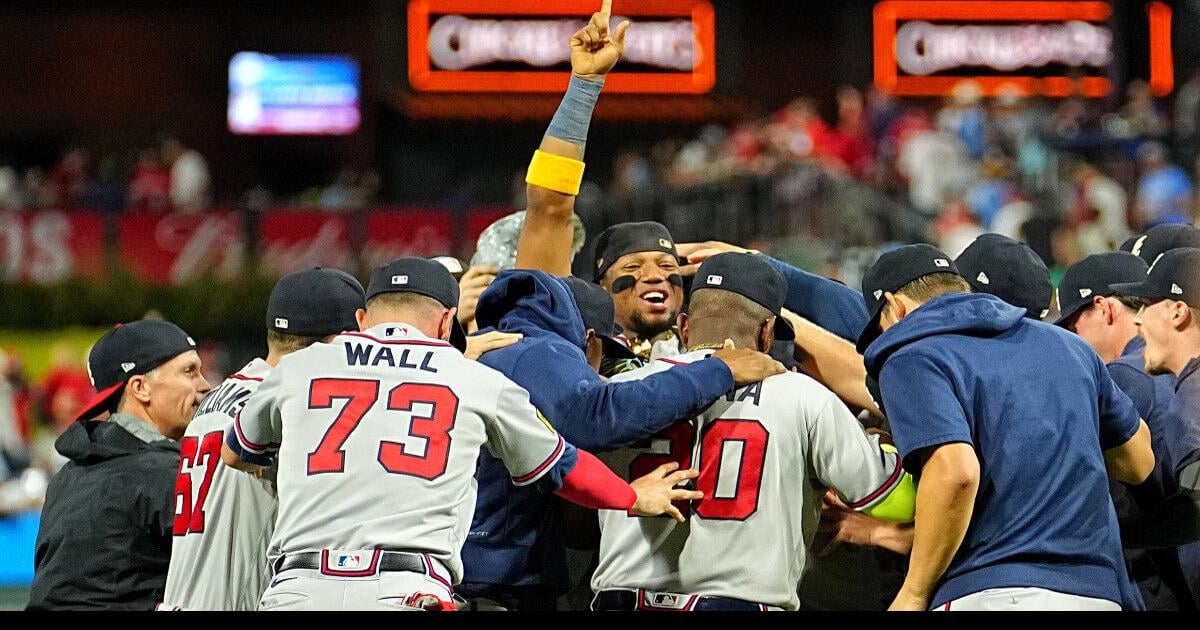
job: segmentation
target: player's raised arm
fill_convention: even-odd
[[[517,268],[539,269],[562,277],[571,273],[572,218],[574,204],[584,172],[583,154],[590,120],[606,76],[623,53],[628,20],[610,29],[611,0],[603,0],[600,11],[592,15],[588,24],[573,35],[570,41],[571,79],[565,95],[532,159],[527,174],[527,212],[518,244],[516,263]]]

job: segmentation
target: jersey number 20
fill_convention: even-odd
[[[389,473],[409,475],[433,481],[446,471],[450,445],[450,432],[454,427],[459,400],[456,394],[447,386],[438,384],[402,383],[389,391],[386,397],[386,410],[411,413],[410,436],[425,438],[426,444],[423,454],[408,453],[403,443],[380,440],[376,461]],[[335,400],[346,400],[340,412],[314,451],[308,454],[307,463],[308,475],[344,472],[346,453],[343,447],[351,434],[379,399],[380,381],[373,380],[321,378],[311,382],[308,405],[310,409],[327,409],[333,407]],[[427,415],[412,413],[417,405],[430,405]]]

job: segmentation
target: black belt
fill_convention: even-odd
[[[593,602],[593,610],[600,611],[671,610],[698,610],[743,611],[763,611],[765,607],[761,604],[733,598],[714,596],[695,596],[695,601],[690,608],[675,608],[647,606],[639,606],[639,591],[618,589],[598,591]],[[692,595],[677,595],[682,598],[692,598]]]
[[[418,554],[394,551],[381,551],[377,571],[403,571],[425,573],[427,569],[422,556]],[[322,552],[301,552],[282,556],[274,564],[274,573],[295,569],[323,570]]]

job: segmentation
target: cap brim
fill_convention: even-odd
[[[1112,292],[1117,294],[1147,299],[1167,299],[1169,295],[1164,295],[1162,291],[1156,289],[1147,281],[1143,282],[1115,284],[1111,286]]]
[[[78,414],[75,419],[76,421],[91,419],[105,412],[115,412],[117,404],[126,382],[122,381],[96,394]]]
[[[615,338],[601,335],[599,337],[602,343],[604,357],[621,360],[622,359],[634,359],[638,357],[632,350]]]
[[[1066,321],[1078,313],[1089,304],[1091,303],[1091,300],[1081,300],[1068,306],[1068,308],[1062,310],[1057,318],[1050,322],[1052,325],[1063,327]]]
[[[465,352],[467,347],[467,335],[456,317],[454,317],[450,334],[449,342],[461,352]]]
[[[858,337],[856,344],[856,350],[861,355],[865,355],[867,349],[873,341],[881,335],[880,320],[883,307],[885,303],[881,301],[868,323]]]

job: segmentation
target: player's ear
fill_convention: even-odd
[[[367,316],[367,312],[363,309],[356,309],[355,315],[356,321],[359,327],[359,331],[365,331],[368,327],[366,323]]]
[[[150,399],[150,385],[148,375],[136,375],[130,378],[126,386],[125,395],[143,404],[149,403]]]
[[[689,329],[688,325],[689,323],[687,314],[684,312],[680,312],[677,317],[677,325],[679,332],[680,339],[684,347],[688,347]]]
[[[453,324],[456,317],[457,308],[450,308],[443,312],[438,331],[440,339],[445,340],[450,339]]]
[[[772,317],[764,321],[760,327],[759,333],[759,337],[757,341],[760,352],[769,353],[773,344],[774,338],[774,333],[776,318]]]

